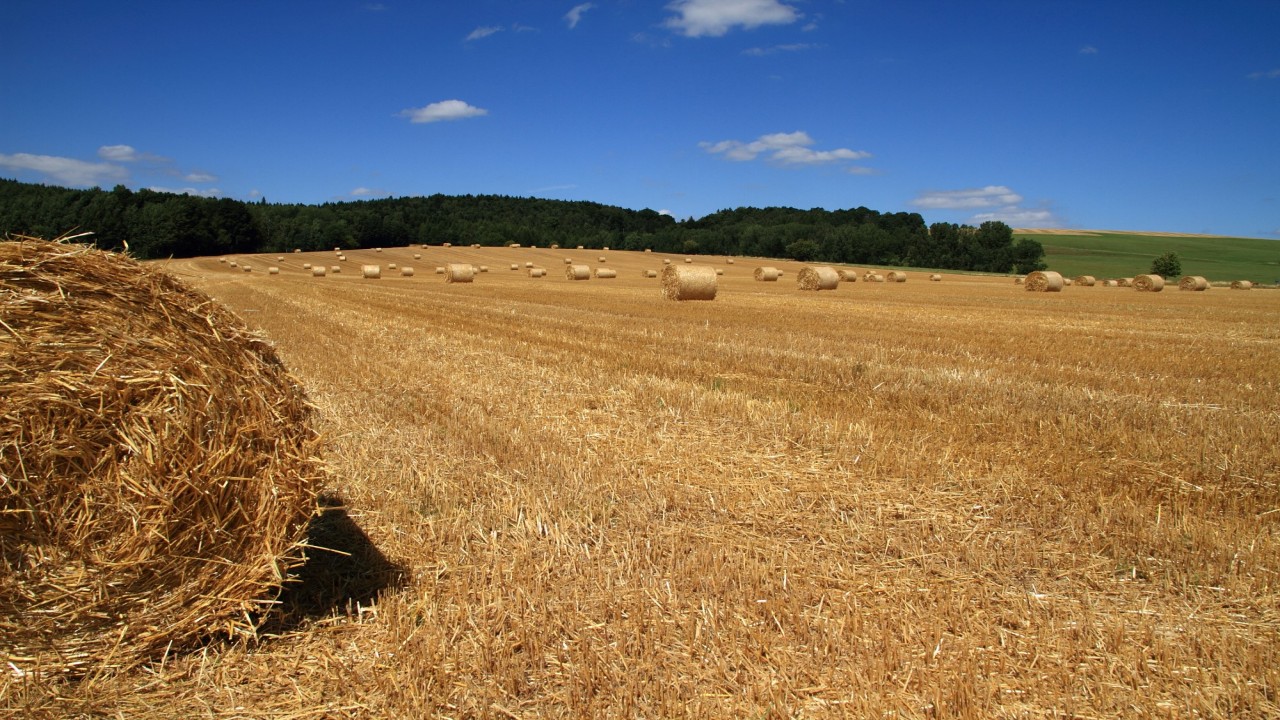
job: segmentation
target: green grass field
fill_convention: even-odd
[[[1280,241],[1246,238],[1210,237],[1171,237],[1139,233],[1084,231],[1077,235],[1064,235],[1015,232],[1015,238],[1027,237],[1041,242],[1044,247],[1049,268],[1069,277],[1086,274],[1098,277],[1124,277],[1149,272],[1152,260],[1165,252],[1176,252],[1181,261],[1183,274],[1200,275],[1213,282],[1247,279],[1259,283],[1276,283],[1280,278]]]

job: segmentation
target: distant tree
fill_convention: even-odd
[[[1044,251],[1042,244],[1035,240],[1028,238],[1022,238],[1013,246],[1012,253],[1013,268],[1019,275],[1047,269],[1047,264],[1043,261]]]
[[[1150,271],[1153,274],[1159,275],[1163,277],[1176,277],[1182,274],[1182,270],[1180,260],[1177,254],[1173,252],[1167,252],[1153,260]]]
[[[807,239],[800,239],[786,245],[786,251],[788,256],[798,261],[805,262],[813,260],[817,258],[821,250],[821,246],[815,241]]]

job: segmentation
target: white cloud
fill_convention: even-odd
[[[1045,209],[1034,209],[1015,207],[1008,207],[996,211],[976,214],[971,217],[970,223],[976,225],[989,221],[1001,221],[1015,228],[1052,227],[1060,227],[1063,223],[1057,219],[1052,211]]]
[[[793,44],[787,44],[777,45],[765,48],[761,47],[750,48],[741,52],[742,54],[757,57],[761,57],[776,54],[780,52],[798,52],[813,49],[819,46],[809,43],[797,43]]]
[[[376,190],[366,187],[358,187],[353,189],[350,193],[351,196],[360,197],[369,196],[375,194]]]
[[[105,145],[98,148],[97,154],[100,158],[111,161],[120,162],[130,162],[138,160],[139,156],[136,150],[132,147],[128,145]]]
[[[1099,50],[1095,47],[1090,45],[1082,46],[1078,52],[1083,55],[1091,55],[1098,54]]]
[[[581,18],[582,14],[591,9],[595,8],[595,4],[590,2],[577,5],[570,10],[564,17],[570,29],[575,28]]]
[[[710,154],[720,154],[728,159],[741,162],[754,160],[763,154],[772,162],[784,165],[812,165],[836,163],[872,157],[870,153],[844,148],[829,150],[816,150],[809,147],[816,142],[803,130],[790,133],[776,133],[764,135],[753,141],[747,142],[728,140],[713,143],[703,142],[699,145]]]
[[[503,27],[493,26],[481,26],[473,30],[465,39],[466,41],[470,41],[484,38],[502,31]]]
[[[217,176],[210,173],[199,171],[194,171],[182,176],[185,182],[200,183],[217,182],[218,178]]]
[[[666,6],[667,10],[678,13],[665,21],[665,26],[675,30],[688,37],[722,36],[737,25],[745,29],[753,29],[762,25],[794,23],[802,15],[793,7],[774,0],[675,0]]]
[[[971,189],[927,192],[911,201],[913,205],[927,209],[972,209],[1016,205],[1022,201],[1022,196],[1004,186],[986,186],[982,188]]]
[[[0,166],[13,170],[25,170],[37,172],[59,183],[70,186],[85,186],[102,185],[109,182],[126,180],[128,174],[124,168],[107,162],[99,163],[88,162],[72,158],[24,153],[16,153],[11,155],[0,154]]]
[[[1276,68],[1268,71],[1262,71],[1251,73],[1247,76],[1251,79],[1276,79],[1280,78],[1280,68]]]
[[[667,216],[674,217],[674,214],[668,209],[661,209],[657,210],[658,214]]]
[[[429,104],[420,108],[411,108],[400,111],[398,115],[402,117],[408,117],[412,123],[417,124],[456,120],[487,115],[489,111],[471,105],[461,100],[453,99]]]
[[[156,192],[203,197],[219,197],[223,192],[217,188],[200,189],[191,187],[181,188],[172,188],[157,186],[150,186],[146,189]]]

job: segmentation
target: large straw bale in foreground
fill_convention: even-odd
[[[1065,284],[1063,276],[1055,271],[1035,271],[1026,276],[1024,284],[1026,290],[1037,292],[1060,292]]]
[[[808,291],[833,290],[837,288],[840,281],[839,274],[832,268],[828,266],[805,266],[797,273],[797,283],[799,289]]]
[[[315,444],[306,400],[269,345],[207,296],[129,258],[74,244],[22,238],[0,243],[0,468],[5,478],[0,487],[0,657],[13,672],[70,672],[129,667],[212,636],[249,633],[299,552],[320,478],[309,460]]]
[[[1145,274],[1139,275],[1133,278],[1133,287],[1140,292],[1159,292],[1163,290],[1164,284],[1163,276],[1151,274]]]
[[[701,265],[682,266],[672,265],[665,266],[661,274],[662,293],[663,299],[680,301],[691,300],[714,300],[717,293],[717,274],[714,268]]]
[[[589,265],[573,264],[565,267],[565,275],[568,280],[588,280],[591,276],[591,269]]]
[[[473,282],[476,271],[476,269],[473,265],[466,263],[451,263],[444,266],[445,283],[468,283]]]
[[[1188,276],[1182,277],[1179,281],[1179,289],[1185,291],[1204,291],[1208,289],[1209,285],[1207,279],[1201,276]]]

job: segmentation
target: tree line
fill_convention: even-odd
[[[1000,222],[987,222],[978,227],[937,222],[927,227],[919,213],[883,213],[863,207],[851,209],[737,208],[682,222],[650,209],[634,210],[590,202],[487,195],[405,197],[305,205],[252,202],[130,189],[120,184],[112,189],[73,189],[0,179],[0,232],[53,238],[73,230],[92,232],[95,244],[106,249],[124,249],[142,259],[262,252],[391,246],[408,244],[561,245],[691,254],[711,254],[789,258],[798,260],[1022,273],[1044,268],[1042,245],[1028,238],[1014,242],[1011,228]]]

